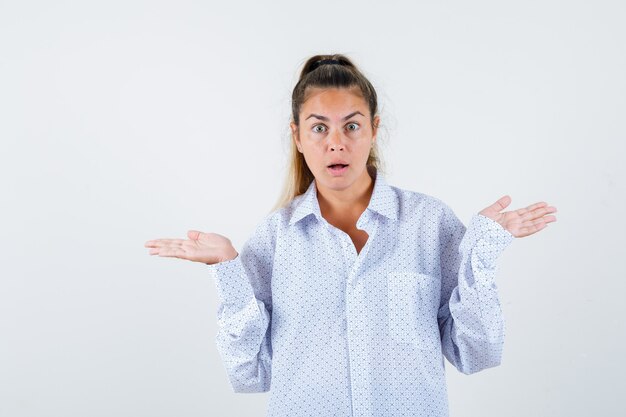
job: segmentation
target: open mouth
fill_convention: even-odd
[[[333,176],[341,176],[347,171],[348,165],[349,164],[332,164],[328,166],[328,169]]]

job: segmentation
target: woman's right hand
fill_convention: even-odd
[[[195,230],[191,230],[187,232],[188,239],[157,239],[148,241],[143,245],[147,248],[150,248],[149,254],[165,257],[173,257],[192,261],[205,263],[209,265],[234,259],[239,255],[229,239],[224,236],[214,233],[205,233]]]

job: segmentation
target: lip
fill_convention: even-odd
[[[342,176],[346,173],[349,167],[350,166],[346,164],[346,166],[339,168],[331,168],[329,165],[327,168],[328,172],[333,176],[335,177]]]

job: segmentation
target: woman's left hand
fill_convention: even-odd
[[[548,223],[556,221],[556,217],[548,214],[557,212],[556,207],[548,206],[546,202],[539,202],[523,208],[511,211],[500,212],[512,203],[510,196],[505,195],[493,204],[478,213],[483,215],[497,222],[515,237],[523,237],[531,235],[545,228]]]

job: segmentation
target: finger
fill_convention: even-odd
[[[547,223],[558,221],[557,220],[555,216],[546,216],[544,217],[543,218],[544,222]]]
[[[521,209],[518,210],[519,214],[524,215],[528,213],[532,213],[534,211],[539,208],[544,207],[548,204],[544,202],[538,202]]]
[[[540,208],[548,205],[547,204],[546,202],[538,202],[536,203],[535,203],[526,207],[526,208],[528,211],[532,211],[538,208]]]
[[[181,247],[186,250],[188,251],[198,249],[199,245],[199,241],[197,240],[186,240],[182,243]]]
[[[520,237],[524,237],[530,235],[531,235],[541,230],[546,227],[547,227],[547,224],[541,219],[534,221],[524,225],[524,226],[520,228]]]
[[[556,208],[552,207],[548,207],[542,206],[542,207],[534,209],[534,210],[528,212],[522,216],[522,220],[526,221],[527,220],[532,220],[543,217],[544,216],[550,213],[552,213],[556,212]]]
[[[194,240],[198,240],[202,233],[201,231],[194,230],[190,230],[187,232],[187,236],[191,239]]]
[[[557,221],[556,216],[550,215],[547,215],[528,221],[523,222],[521,226],[526,227],[529,231],[535,230],[531,233],[533,233],[545,227],[550,223]]]
[[[511,204],[511,200],[510,196],[506,195],[499,199],[494,203],[486,208],[485,210],[489,212],[496,213],[498,213]]]
[[[520,217],[522,221],[532,220],[538,217],[537,209],[545,206],[547,204],[544,202],[539,202],[526,207],[515,210],[515,213]]]
[[[538,210],[536,210],[537,217],[542,217],[547,215],[551,213],[555,213],[556,212],[556,208],[550,207],[545,207],[547,208],[542,208]],[[551,216],[554,217],[556,216]]]
[[[162,257],[172,257],[181,258],[185,259],[186,252],[182,248],[176,247],[167,247],[160,250],[158,255]]]
[[[498,212],[509,206],[511,202],[511,198],[509,195],[505,195],[496,201],[492,206],[495,210],[496,209]]]
[[[146,242],[144,246],[147,247],[158,247],[176,245],[180,246],[184,240],[182,239],[157,239]]]
[[[162,248],[153,248],[148,251],[149,255],[167,256],[167,254],[170,254],[174,252],[178,248],[169,248],[166,247]]]

